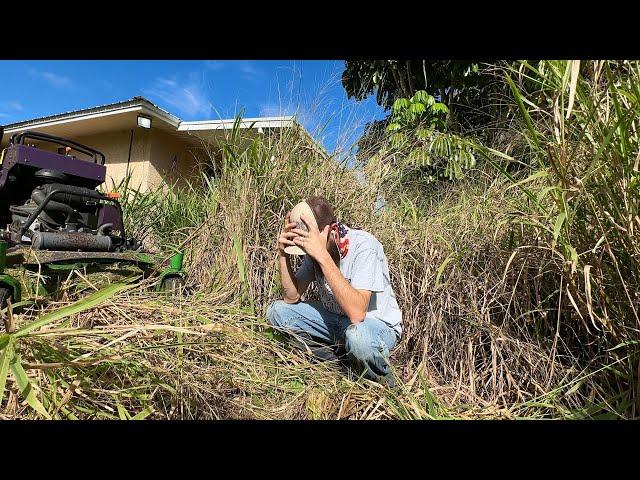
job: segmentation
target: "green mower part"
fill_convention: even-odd
[[[13,277],[7,274],[0,274],[0,290],[7,289],[11,294],[11,298],[13,303],[21,301],[21,286],[19,281]],[[3,303],[5,303],[8,297],[0,300],[0,309],[4,307]]]
[[[169,266],[159,274],[161,279],[156,286],[156,291],[168,291],[176,294],[184,285],[188,276],[183,269],[183,261],[184,257],[183,253],[179,252],[170,257]]]
[[[10,297],[13,302],[19,302],[21,299],[21,286],[18,280],[8,274],[4,273],[4,271],[7,265],[7,242],[3,241],[0,241],[0,308],[4,308],[4,304]]]

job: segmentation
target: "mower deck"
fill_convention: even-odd
[[[137,252],[83,252],[34,250],[28,247],[17,246],[7,250],[7,267],[18,265],[33,266],[55,264],[86,263],[109,263],[124,262],[136,264],[141,267],[154,265],[155,261],[149,254]]]

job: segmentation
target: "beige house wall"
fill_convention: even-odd
[[[198,166],[199,158],[204,158],[204,151],[196,145],[192,145],[184,139],[175,136],[161,130],[136,128],[134,132],[129,165],[130,187],[144,191],[150,190],[164,181],[171,184],[175,182],[179,185],[185,185],[187,180],[198,180],[201,171]],[[114,184],[118,185],[126,176],[131,130],[125,130],[78,137],[73,139],[105,153],[107,170],[106,179],[106,187],[110,188]]]
[[[196,145],[191,144],[186,140],[158,129],[149,130],[137,128],[134,132],[129,165],[130,187],[143,191],[147,191],[161,184],[163,180],[170,184],[185,185],[187,180],[196,180],[200,177],[199,159],[204,158],[204,151]],[[107,174],[106,184],[107,188],[119,183],[126,177],[131,130],[125,131],[110,132],[74,138],[74,140],[92,147],[104,153],[106,157]]]
[[[127,175],[127,161],[129,153],[129,146],[131,139],[131,130],[121,130],[73,138],[78,142],[94,148],[105,154],[107,171],[105,186],[109,189],[113,184],[118,185]],[[129,166],[130,182],[129,186],[145,192],[149,187],[148,181],[151,131],[139,128],[134,130]]]
[[[151,130],[150,152],[147,179],[149,187],[159,185],[163,180],[172,185],[183,186],[189,181],[198,181],[201,175],[201,162],[205,157],[204,149],[197,144],[190,144],[185,140],[160,130]]]

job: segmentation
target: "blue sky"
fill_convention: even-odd
[[[143,96],[184,120],[232,118],[244,108],[244,117],[272,116],[296,114],[300,122],[331,152],[343,151],[357,139],[367,121],[384,117],[384,113],[372,97],[360,102],[348,100],[339,79],[344,67],[344,61],[295,60],[173,61],[0,61],[0,125],[41,116],[65,112],[128,99],[137,95]]]

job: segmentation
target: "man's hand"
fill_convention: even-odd
[[[290,231],[297,236],[293,239],[293,243],[301,248],[316,261],[321,264],[324,260],[331,259],[330,255],[327,249],[327,242],[330,226],[325,226],[322,232],[302,213],[300,217],[310,231],[305,231],[301,229],[294,228]]]
[[[301,295],[305,292],[309,284],[308,282],[299,282],[296,278],[292,268],[290,259],[284,250],[288,246],[296,244],[291,240],[298,235],[292,232],[292,228],[296,227],[296,223],[290,221],[290,211],[285,216],[285,224],[278,238],[277,244],[277,248],[279,256],[279,261],[280,279],[283,290],[283,300],[287,303],[297,303],[300,299]]]
[[[297,234],[292,232],[292,228],[296,227],[296,223],[290,221],[290,216],[291,212],[287,212],[285,219],[285,225],[280,233],[277,244],[278,253],[282,256],[286,256],[284,249],[288,246],[296,244],[291,240],[297,236]]]

